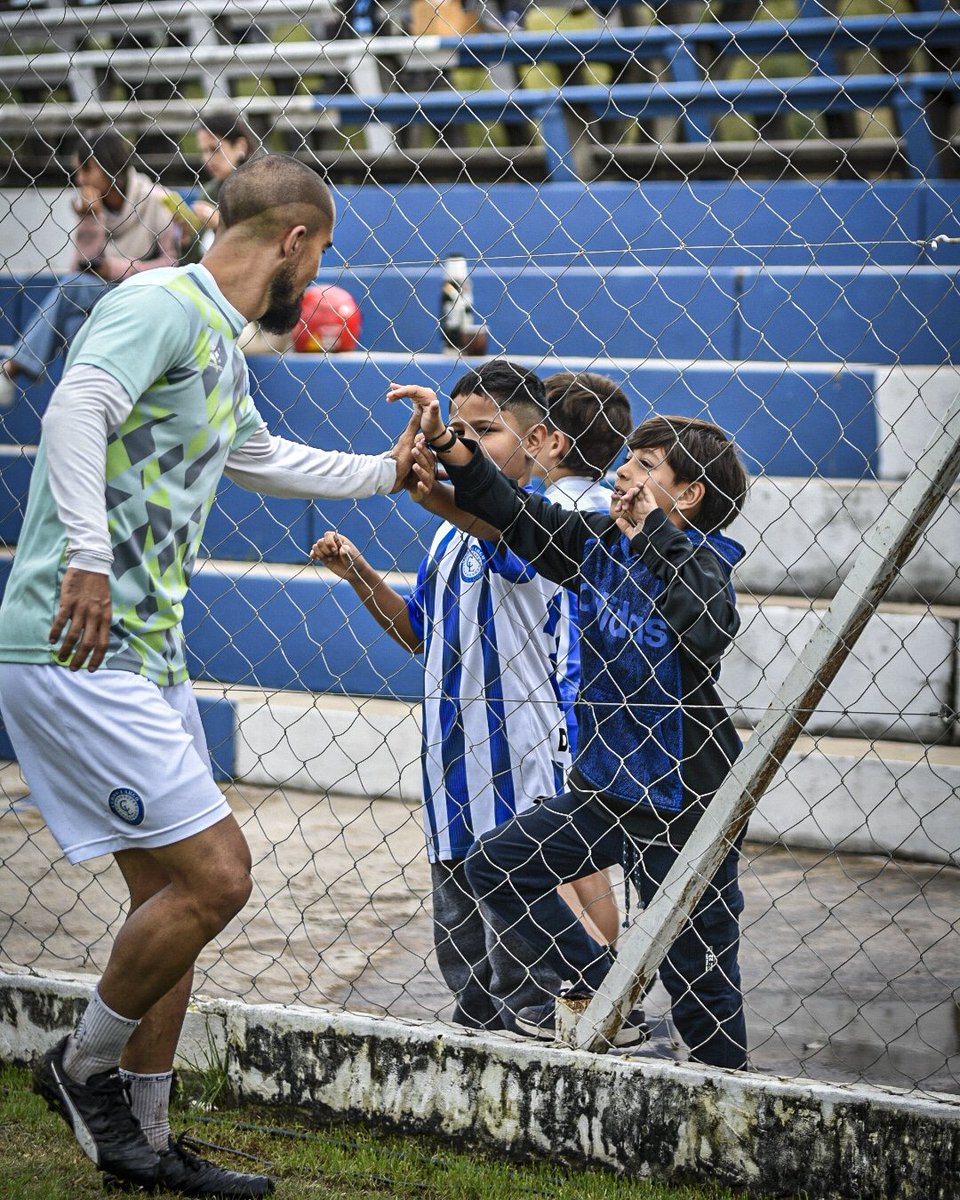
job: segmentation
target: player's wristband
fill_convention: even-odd
[[[455,444],[460,440],[460,435],[456,429],[451,429],[447,431],[449,435],[448,439],[441,444],[437,444],[436,440],[426,442],[427,446],[436,453],[445,453],[452,449]]]

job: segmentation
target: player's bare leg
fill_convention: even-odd
[[[196,956],[245,904],[251,888],[249,849],[232,815],[187,840],[153,850],[122,852],[117,858],[131,895],[131,911],[119,933],[93,1002],[92,1032],[72,1035],[60,1052],[57,1069],[80,1085],[92,1062],[98,1069],[95,1078],[117,1071],[103,1063],[127,1022],[129,1031],[121,1052],[125,1071],[133,1073],[133,1113],[149,1113],[148,1125],[156,1158],[155,1181],[167,1189],[194,1195],[257,1197],[271,1193],[274,1184],[265,1176],[236,1174],[207,1163],[170,1139],[167,1109],[173,1057],[183,1022]],[[109,1186],[149,1183],[145,1165],[129,1170],[108,1155],[90,1155],[105,1170]]]

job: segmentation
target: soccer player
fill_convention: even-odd
[[[185,661],[181,606],[221,474],[252,490],[283,496],[350,498],[398,490],[409,471],[413,428],[384,457],[322,451],[270,435],[254,404],[237,334],[253,318],[279,332],[292,328],[334,226],[332,194],[312,170],[292,159],[274,154],[246,163],[224,183],[220,196],[221,230],[201,265],[147,271],[104,296],[71,346],[65,373],[45,416],[24,525],[0,614],[0,703],[5,723],[38,808],[71,863],[112,852],[130,892],[130,908],[93,997],[75,1030],[41,1059],[34,1086],[69,1123],[86,1155],[115,1181],[198,1196],[257,1197],[274,1190],[268,1176],[229,1172],[197,1157],[171,1139],[167,1109],[172,1066],[198,954],[244,905],[251,891],[249,848],[213,776]]]
[[[476,527],[472,533],[446,523],[440,527],[418,572],[416,589],[409,599],[397,593],[345,538],[331,530],[313,547],[313,557],[349,582],[372,615],[393,638],[413,653],[423,652],[425,670],[422,733],[423,811],[433,890],[435,946],[440,969],[455,999],[454,1021],[471,1028],[512,1029],[516,1012],[543,999],[560,981],[537,965],[540,937],[530,947],[518,945],[473,895],[464,875],[464,858],[477,837],[560,790],[569,758],[555,676],[556,642],[548,608],[555,589],[507,549],[496,532]],[[451,389],[450,426],[476,439],[493,462],[520,486],[529,479],[531,463],[546,437],[544,385],[535,374],[513,363],[497,359],[463,375]]]
[[[504,531],[505,543],[544,574],[578,594],[583,669],[578,711],[582,724],[567,792],[511,819],[477,840],[465,863],[468,882],[505,924],[528,941],[541,933],[549,939],[546,961],[573,983],[570,995],[587,998],[597,990],[612,962],[610,951],[589,937],[557,895],[557,884],[619,862],[627,836],[639,855],[634,875],[643,903],[649,903],[742,747],[715,686],[721,658],[740,626],[730,572],[745,552],[720,532],[738,515],[746,496],[747,479],[733,443],[713,423],[682,417],[653,417],[642,423],[628,438],[629,457],[619,469],[609,516],[574,512],[522,491],[443,421],[436,395],[427,387],[392,387],[388,399],[409,398],[421,413],[421,430],[453,481],[457,506]],[[748,1062],[739,965],[739,847],[733,845],[662,964],[660,976],[671,997],[673,1018],[695,1061],[742,1070]],[[555,1038],[555,1000],[517,1013],[516,1030],[543,1039]]]

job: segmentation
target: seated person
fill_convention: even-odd
[[[71,235],[74,249],[71,271],[41,301],[34,316],[0,369],[0,406],[9,405],[15,397],[17,377],[31,381],[39,377],[78,332],[95,304],[114,284],[131,275],[154,267],[178,265],[184,225],[177,217],[180,199],[134,168],[134,148],[116,129],[106,127],[77,135],[72,161],[72,172],[77,191],[72,205],[78,221]]]
[[[225,180],[245,161],[252,156],[258,145],[257,139],[235,109],[223,109],[202,113],[196,132],[196,137],[203,163],[203,169],[212,181],[203,187],[202,194],[193,204],[193,212],[204,225],[203,243],[208,249],[219,223],[217,200],[219,190]]]

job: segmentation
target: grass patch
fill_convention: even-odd
[[[236,1170],[262,1170],[277,1177],[277,1200],[381,1200],[385,1196],[423,1200],[734,1200],[735,1194],[720,1188],[672,1188],[649,1182],[628,1180],[600,1170],[573,1171],[547,1163],[511,1163],[501,1155],[463,1151],[429,1138],[381,1134],[365,1125],[315,1125],[306,1113],[254,1107],[200,1114],[187,1091],[178,1103],[173,1122],[177,1133],[187,1126],[192,1136],[255,1156],[256,1161],[209,1152],[209,1156]],[[28,1072],[0,1067],[0,1196],[7,1200],[104,1200],[99,1175],[78,1149],[65,1125],[31,1092]]]

